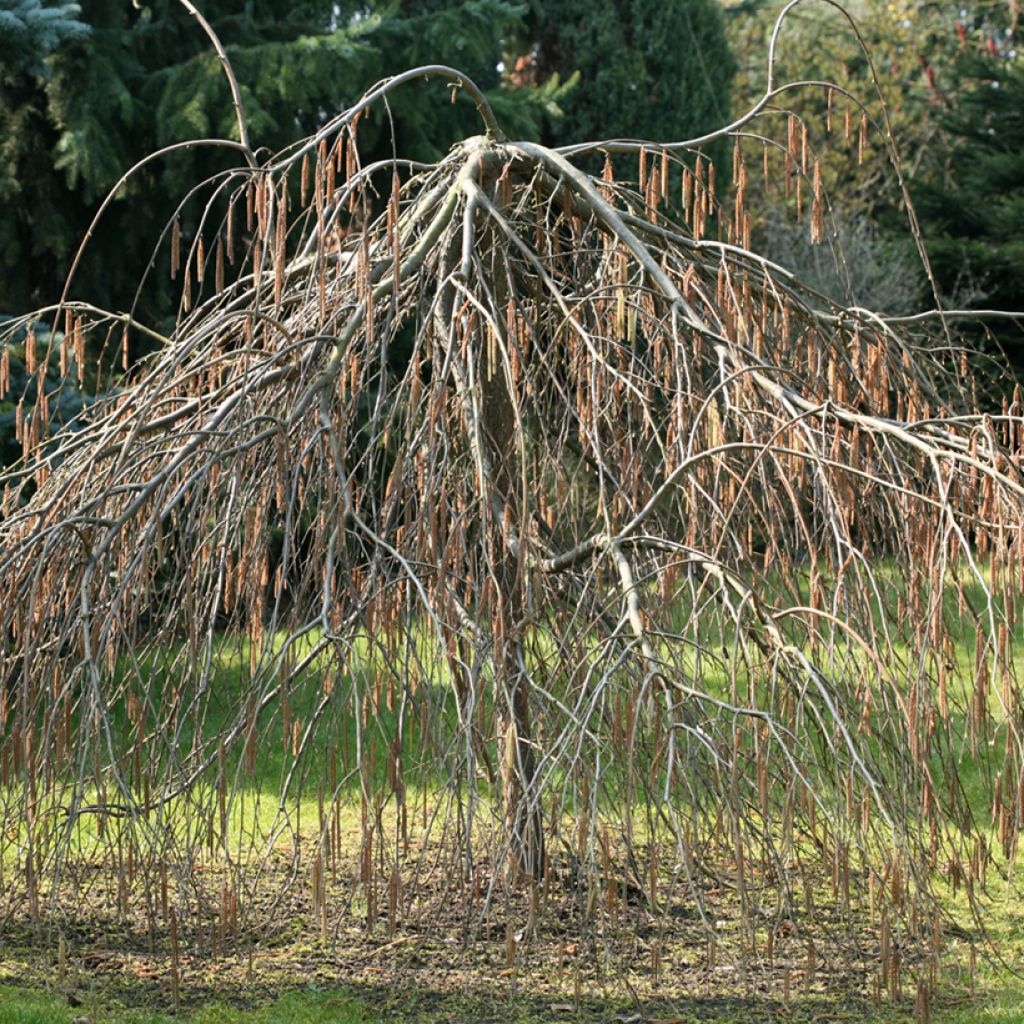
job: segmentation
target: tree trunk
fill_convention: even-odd
[[[506,340],[490,337],[487,322],[479,322],[466,350],[467,366],[454,352],[457,384],[470,446],[477,464],[483,520],[482,535],[490,585],[482,592],[489,595],[495,718],[501,797],[511,856],[518,870],[539,879],[544,857],[541,804],[536,788],[536,765],[530,704],[530,687],[522,655],[522,635],[526,612],[521,548],[513,544],[526,514],[521,489],[521,462],[515,405],[502,352]],[[489,233],[478,249],[490,263],[499,308],[504,307],[507,268],[500,239]],[[456,310],[456,289],[448,282],[435,312],[441,338],[446,337]],[[459,264],[462,250],[454,243],[446,258],[445,278]],[[482,608],[467,610],[481,614]]]
[[[492,625],[496,723],[504,814],[512,852],[522,870],[538,879],[543,866],[543,833],[540,800],[536,789],[536,761],[532,736],[529,680],[526,674],[522,648],[522,632],[526,614],[522,553],[513,553],[512,536],[518,532],[525,512],[523,496],[516,493],[521,476],[516,419],[508,380],[498,345],[484,345],[480,364],[482,427],[487,458],[492,470],[493,499],[489,502],[490,520],[487,533],[488,555],[493,575],[495,601],[492,610]]]

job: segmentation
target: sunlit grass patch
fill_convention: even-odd
[[[0,985],[0,1024],[68,1024],[85,1019],[105,1024],[365,1024],[372,1019],[369,1008],[345,992],[324,992],[310,991],[289,993],[255,1008],[240,1008],[214,1002],[168,1014],[166,1007],[150,1010],[137,1007],[119,1006],[106,1000],[92,1002],[86,993],[86,1004],[78,997],[72,1007],[67,998],[60,995]]]

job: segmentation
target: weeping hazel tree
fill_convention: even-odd
[[[528,935],[553,891],[574,894],[578,921],[657,913],[717,935],[729,921],[755,950],[842,915],[877,931],[883,974],[910,943],[940,956],[942,922],[965,888],[977,913],[990,872],[1009,874],[1024,813],[1020,690],[1013,659],[1024,551],[1020,405],[980,412],[951,314],[901,318],[832,304],[750,246],[749,189],[783,189],[814,240],[834,246],[815,146],[857,148],[876,126],[852,97],[828,90],[828,125],[807,126],[785,113],[786,86],[772,80],[758,106],[718,133],[684,143],[608,140],[553,149],[505,137],[485,98],[461,72],[434,65],[389,78],[307,140],[266,159],[251,148],[237,85],[237,165],[183,197],[181,211],[198,210],[194,233],[169,224],[148,272],[170,272],[182,289],[174,334],[74,423],[54,426],[45,391],[17,408],[24,458],[3,476],[0,530],[0,867],[5,913],[43,919],[106,884],[119,910],[189,927],[213,909],[225,938],[271,923],[286,893],[307,900],[325,935],[338,915],[357,913],[391,932],[454,905],[473,928],[528,906]],[[399,89],[445,90],[478,106],[482,129],[435,164],[360,161],[357,130]],[[45,353],[28,318],[7,325],[5,357],[21,331],[29,373],[83,373],[84,338],[106,338],[109,351],[142,326],[132,316],[66,300]],[[710,166],[701,147],[730,137],[732,167]]]

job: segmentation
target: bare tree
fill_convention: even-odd
[[[938,874],[974,887],[989,865],[1014,854],[1022,810],[1021,697],[1011,654],[1024,552],[1020,408],[978,412],[955,342],[955,313],[896,318],[834,305],[750,247],[744,197],[758,175],[793,181],[814,237],[826,232],[828,208],[803,126],[790,120],[780,143],[750,127],[787,89],[772,82],[758,107],[714,136],[671,145],[619,140],[555,149],[504,138],[484,98],[460,72],[433,66],[390,78],[308,140],[262,163],[247,162],[189,197],[205,205],[188,246],[169,228],[172,270],[183,278],[182,312],[173,335],[75,430],[48,437],[45,401],[19,423],[27,457],[2,477],[0,632],[1,847],[18,845],[24,897],[37,912],[42,877],[59,906],[71,863],[100,843],[136,850],[133,871],[150,881],[169,869],[184,887],[200,845],[219,850],[243,886],[257,883],[282,835],[316,834],[314,865],[336,855],[337,808],[353,799],[362,807],[361,880],[406,886],[420,861],[402,860],[420,798],[455,887],[544,879],[561,862],[599,882],[604,828],[649,906],[693,900],[710,922],[722,877],[753,928],[768,903],[790,915],[799,885],[812,892],[824,863],[837,894],[851,878],[927,938],[938,910],[930,895]],[[474,99],[485,127],[434,165],[359,162],[359,117],[395,89],[431,76]],[[963,753],[999,742],[991,782],[1001,854],[960,783]],[[72,368],[85,336],[131,327],[132,318],[66,302],[61,358]],[[277,810],[260,817],[257,761],[283,750]],[[731,187],[699,149],[722,134],[736,139]],[[637,183],[616,181],[611,158],[637,160]],[[969,627],[974,663],[958,671],[955,646]],[[301,791],[318,793],[319,819],[301,822]],[[603,175],[581,171],[578,157],[605,154]],[[379,872],[386,834],[397,881]]]

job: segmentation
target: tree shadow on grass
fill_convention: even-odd
[[[166,949],[150,952],[150,939],[138,929],[94,916],[86,923],[66,922],[62,955],[57,932],[48,937],[26,924],[0,923],[0,987],[13,986],[35,999],[44,991],[52,1000],[55,1021],[96,1013],[110,1023],[138,1019],[138,1013],[221,1021],[213,1007],[225,1007],[224,1022],[251,1010],[255,1024],[284,996],[307,1011],[309,1024],[332,1021],[405,1022],[412,1024],[583,1024],[698,1024],[865,1021],[888,1024],[913,1019],[913,991],[894,1004],[888,997],[877,1006],[865,997],[869,979],[864,967],[822,963],[812,977],[794,967],[795,955],[778,956],[774,967],[760,962],[744,970],[728,963],[709,965],[705,955],[679,955],[662,963],[657,984],[651,975],[649,951],[627,956],[625,938],[604,967],[600,943],[589,942],[585,950],[539,943],[523,945],[510,968],[506,940],[494,933],[465,947],[445,936],[402,932],[395,939],[369,938],[361,928],[342,929],[327,945],[310,939],[307,932],[280,941],[255,944],[216,957],[184,940],[175,966]],[[170,980],[176,969],[181,1000],[176,1009]],[[9,996],[0,1000],[0,1022],[4,1021],[3,1003],[18,1003]],[[351,1017],[353,1000],[360,1013]]]

